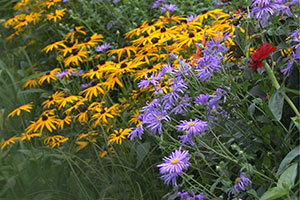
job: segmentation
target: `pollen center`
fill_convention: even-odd
[[[189,126],[194,126],[196,124],[194,123],[188,123]]]
[[[156,120],[159,121],[162,116],[163,115],[159,115]]]
[[[173,164],[177,164],[179,162],[177,161],[179,160],[175,159],[170,162]]]

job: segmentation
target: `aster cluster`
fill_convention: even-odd
[[[153,10],[154,9],[160,8],[160,11],[163,12],[169,11],[169,12],[177,10],[177,6],[174,4],[167,4],[167,0],[158,0],[154,2],[152,6]]]
[[[203,194],[204,193],[196,194],[193,192],[192,191],[192,195],[191,197],[188,191],[184,191],[186,192],[178,192],[177,196],[185,200],[203,200],[207,199],[207,195]]]
[[[270,16],[274,15],[278,13],[282,16],[284,15],[291,16],[293,15],[290,8],[292,6],[298,2],[298,0],[294,0],[290,1],[286,0],[252,0],[252,4],[251,15],[255,17],[255,19],[260,21],[262,22],[266,22]]]

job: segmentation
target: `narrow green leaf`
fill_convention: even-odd
[[[300,90],[291,89],[289,88],[285,88],[286,93],[287,92],[290,92],[295,94],[300,95]]]
[[[271,97],[270,101],[269,102],[269,107],[271,111],[278,122],[281,119],[282,115],[284,100],[284,88],[282,87],[274,93]]]
[[[293,117],[291,118],[293,122],[299,131],[300,131],[300,117],[298,116]]]
[[[149,142],[145,142],[147,143],[139,144],[137,147],[137,151],[136,149],[137,155],[137,159],[136,168],[138,168],[142,162],[149,151],[150,147],[150,143]]]
[[[278,170],[276,174],[277,178],[279,176],[286,167],[296,156],[300,155],[300,145],[298,146],[288,153],[283,160],[282,160]]]

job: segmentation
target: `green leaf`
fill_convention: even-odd
[[[293,122],[299,131],[300,131],[300,117],[298,116],[293,117],[291,118]]]
[[[300,145],[298,146],[288,153],[283,160],[282,160],[278,170],[276,174],[277,178],[279,176],[286,167],[296,156],[300,155]]]
[[[280,177],[277,184],[278,187],[285,187],[289,189],[291,189],[294,185],[295,179],[297,175],[297,171],[298,163],[296,163],[294,164],[285,170]]]
[[[145,142],[147,143],[139,144],[137,147],[137,159],[136,168],[138,168],[142,162],[149,151],[150,147],[150,143],[149,142]]]
[[[274,93],[271,97],[270,101],[269,102],[269,107],[271,111],[278,122],[281,119],[282,115],[283,106],[284,102],[284,88],[282,87]]]
[[[276,199],[285,195],[289,192],[289,190],[285,188],[279,187],[274,187],[272,188],[263,194],[263,196],[259,199],[262,200],[271,200]]]

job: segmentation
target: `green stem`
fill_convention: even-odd
[[[272,69],[271,68],[267,63],[268,62],[264,61],[264,66],[269,77],[272,83],[277,90],[281,87],[280,86],[274,74]],[[284,93],[284,97],[287,102],[295,113],[296,115],[296,116],[300,117],[300,114],[296,107],[289,97],[285,94]]]

